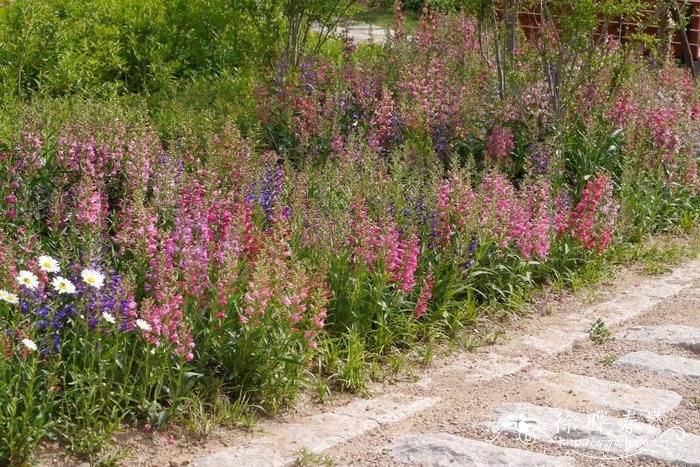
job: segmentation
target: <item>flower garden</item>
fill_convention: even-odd
[[[563,69],[542,73],[561,49],[555,30],[539,42],[518,44],[505,81],[489,58],[478,22],[467,14],[441,14],[426,10],[413,37],[402,33],[399,13],[397,34],[383,45],[356,44],[345,36],[293,67],[278,61],[264,72],[236,80],[242,97],[224,111],[173,102],[155,109],[139,97],[40,96],[5,105],[0,144],[0,462],[24,464],[42,440],[53,439],[82,456],[98,452],[115,431],[126,426],[148,430],[186,421],[198,403],[213,417],[217,410],[279,412],[304,388],[359,390],[387,355],[455,337],[461,330],[474,328],[499,305],[516,313],[532,291],[544,287],[567,287],[590,279],[625,246],[656,232],[694,229],[699,215],[700,94],[687,70],[637,54],[634,47],[609,40],[576,55],[554,88],[551,77]]]

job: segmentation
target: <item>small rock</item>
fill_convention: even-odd
[[[530,452],[525,450],[499,447],[485,442],[468,439],[444,433],[399,437],[389,448],[392,456],[398,461],[405,464],[427,466],[502,466],[507,465],[530,466],[575,466],[574,459],[567,457],[556,457]]]
[[[682,357],[669,355],[661,355],[646,351],[639,351],[630,353],[616,360],[613,365],[633,368],[658,374],[663,376],[694,379],[700,379],[700,360],[690,359]]]
[[[617,336],[621,339],[634,341],[657,342],[661,342],[686,348],[692,351],[700,353],[700,328],[678,325],[665,325],[663,326],[642,326],[633,328]]]

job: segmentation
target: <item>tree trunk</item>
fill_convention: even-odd
[[[671,4],[675,2],[675,0],[658,0],[655,7],[655,15],[657,19],[658,28],[656,34],[656,41],[655,46],[657,55],[661,61],[668,61],[672,55],[671,51],[673,34],[675,29],[675,23],[671,16]]]
[[[505,56],[510,65],[512,65],[514,60],[514,55],[517,37],[516,33],[517,29],[519,8],[519,0],[505,0],[504,5],[505,35],[506,33],[505,44]]]

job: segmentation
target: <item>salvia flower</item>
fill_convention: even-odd
[[[105,277],[105,275],[93,269],[84,269],[81,273],[81,277],[85,283],[97,289],[103,288]]]
[[[53,288],[60,294],[74,294],[76,291],[76,287],[72,282],[65,278],[59,276],[53,279],[52,284]]]
[[[43,255],[38,258],[39,265],[41,270],[48,273],[56,273],[60,271],[60,266],[57,260],[51,256]]]
[[[17,275],[15,279],[20,285],[26,287],[27,289],[34,290],[38,288],[39,282],[38,277],[30,271],[23,270]]]
[[[414,314],[416,318],[420,318],[428,309],[428,303],[432,296],[432,289],[434,284],[434,280],[431,271],[425,279],[423,288],[420,295],[415,307]]]

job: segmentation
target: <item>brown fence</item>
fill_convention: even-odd
[[[700,61],[700,0],[677,0],[679,10],[690,19],[685,29],[690,47],[692,61]],[[542,25],[542,18],[538,9],[534,8],[526,11],[521,11],[518,16],[521,27],[526,37],[530,39],[536,36]],[[627,21],[623,18],[610,21],[608,25],[608,33],[624,42],[628,40],[631,35],[637,32],[638,23]],[[680,33],[675,32],[672,42],[675,58],[683,60],[683,54]],[[651,6],[643,11],[644,18],[649,18],[654,15],[654,10]],[[643,31],[647,34],[654,35],[659,29],[655,26],[649,26]],[[502,11],[498,12],[502,15]]]

